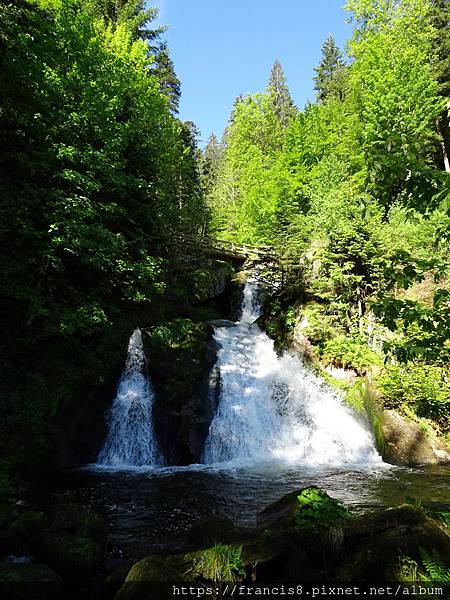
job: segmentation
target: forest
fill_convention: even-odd
[[[342,581],[369,581],[371,577],[450,582],[448,559],[450,431],[450,2],[446,0],[348,0],[345,9],[354,33],[343,49],[331,35],[323,41],[321,60],[314,70],[315,99],[300,107],[294,104],[282,64],[276,57],[264,91],[236,97],[223,136],[212,133],[203,149],[196,124],[179,118],[181,86],[156,10],[142,0],[0,0],[0,205],[1,267],[0,310],[2,315],[0,437],[0,581],[67,581],[104,575],[108,559],[122,570],[113,581],[176,581],[181,572],[202,581],[258,581],[257,568],[269,580],[298,579],[298,570]],[[335,470],[328,490],[320,468],[311,480],[299,470],[265,476],[245,509],[254,513],[276,499],[276,481],[286,493],[302,485],[289,526],[297,533],[280,538],[281,499],[258,514],[258,534],[239,522],[239,491],[232,477],[219,482],[216,472],[170,471],[145,492],[143,481],[124,475],[67,475],[70,469],[111,460],[111,404],[136,368],[151,382],[143,385],[153,457],[125,465],[175,468],[253,458],[293,419],[312,430],[312,421],[329,436],[311,443],[314,467],[321,464],[328,441],[349,466],[363,457],[378,478],[378,460],[406,469],[383,479],[374,507],[394,510],[406,540],[400,552],[389,537],[393,519],[377,513],[370,517],[377,544],[392,558],[388,571],[364,550],[369,529],[348,512],[360,507]],[[116,507],[135,502],[139,491],[153,494],[141,516],[165,542],[141,541],[146,524],[126,538]],[[252,390],[259,401],[245,424],[226,414],[225,396]],[[336,549],[328,559],[325,550],[307,557],[296,546],[312,535],[315,549],[349,540],[347,552],[360,570],[355,574]],[[8,558],[23,555],[40,559],[24,580]],[[187,542],[166,531],[165,522],[179,511],[183,533],[192,524]],[[184,544],[198,554],[140,564]],[[208,494],[221,493],[229,494],[229,514],[208,505]],[[145,512],[159,503],[166,486],[173,505],[170,515]],[[291,408],[300,396],[319,400],[317,411]],[[328,429],[327,410],[349,429],[334,436]],[[206,491],[197,511],[189,502],[200,484]],[[290,550],[285,572],[278,565],[284,540]],[[240,392],[228,374],[241,364]],[[366,485],[360,472],[347,465],[357,487]],[[332,452],[325,462],[331,468],[344,468]],[[297,442],[295,430],[288,430],[286,444]],[[119,600],[137,597],[120,587]],[[115,533],[108,542],[102,518]],[[218,520],[199,527],[200,516]],[[225,447],[226,430],[237,437]],[[24,597],[44,598],[38,588]],[[130,426],[139,433],[137,412]],[[264,289],[255,291],[254,276]]]

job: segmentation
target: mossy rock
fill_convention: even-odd
[[[404,466],[416,466],[428,464],[450,464],[450,447],[442,441],[434,436],[429,436],[421,429],[419,425],[394,410],[385,410],[382,416],[382,431],[384,439],[383,458],[386,462],[397,465]]]
[[[399,566],[401,556],[407,556],[420,563],[421,559],[419,548],[424,548],[430,555],[434,549],[443,557],[450,556],[450,538],[439,524],[430,519],[426,519],[417,524],[404,522],[392,523],[390,527],[384,531],[362,538],[359,545],[355,545],[355,540],[347,540],[347,559],[334,573],[334,580],[346,582],[354,581],[369,582],[379,580],[391,581],[400,579]]]
[[[62,580],[60,576],[52,570],[49,566],[36,563],[16,564],[8,563],[0,564],[0,597],[10,600],[51,600],[63,597]]]
[[[64,576],[89,576],[102,565],[105,555],[104,548],[98,544],[95,540],[75,534],[64,532],[58,532],[48,529],[43,531],[34,543],[35,553],[41,561],[48,563],[59,573]]]
[[[122,562],[113,568],[109,574],[107,578],[107,583],[114,583],[123,584],[125,580],[131,569],[136,563],[135,559],[127,559]]]
[[[17,583],[28,582],[32,583],[36,582],[61,583],[62,581],[60,576],[47,565],[38,563],[27,563],[23,564],[7,563],[2,563],[0,566],[0,582],[13,582]]]
[[[27,511],[17,518],[11,525],[11,529],[18,535],[21,540],[27,540],[34,536],[42,530],[44,526],[44,519],[45,517],[44,512],[38,511]]]
[[[51,512],[48,519],[48,530],[56,532],[64,532],[95,541],[100,547],[104,547],[106,543],[108,531],[105,519],[89,507],[75,504],[61,504],[55,506]]]
[[[136,563],[132,566],[123,584],[116,595],[114,600],[143,600],[149,598],[164,599],[169,597],[171,592],[171,585],[178,582],[183,583],[183,578],[171,563],[170,557],[152,556],[147,557]]]
[[[191,544],[197,548],[207,548],[219,543],[239,543],[249,539],[253,534],[252,530],[238,527],[228,518],[223,516],[212,516],[197,521],[191,528],[188,534],[188,538]]]
[[[340,502],[332,498],[323,490],[314,486],[310,486],[290,493],[284,496],[264,509],[258,516],[258,524],[261,528],[270,529],[293,529],[300,530],[309,524],[314,525],[313,530],[322,527],[341,526],[349,514]]]

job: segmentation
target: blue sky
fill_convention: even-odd
[[[313,84],[314,68],[320,60],[322,43],[329,34],[333,34],[338,44],[342,47],[351,34],[351,27],[346,22],[347,14],[342,7],[344,0],[149,0],[148,5],[160,7],[160,22],[170,26],[165,36],[169,45],[177,74],[182,84],[180,115],[181,119],[194,121],[201,132],[202,146],[213,130],[219,137],[224,130],[235,97],[241,93],[253,93],[264,89],[273,61],[278,58],[283,65],[294,102],[302,108],[306,101],[314,98]]]

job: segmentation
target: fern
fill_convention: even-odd
[[[422,577],[424,581],[430,581],[446,583],[450,583],[450,568],[445,565],[442,558],[436,549],[433,549],[431,554],[421,547],[419,549],[423,565],[427,575]]]

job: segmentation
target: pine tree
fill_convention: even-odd
[[[157,18],[159,10],[158,8],[146,8],[144,0],[85,0],[85,4],[95,14],[105,19],[106,23],[126,23],[130,26],[134,39],[141,39],[146,40],[148,44],[158,39],[161,34],[167,29],[163,25],[154,29],[150,29],[146,26]]]
[[[318,102],[324,103],[331,97],[343,98],[343,79],[345,64],[342,53],[336,45],[333,37],[329,36],[322,45],[322,58],[318,67],[315,68],[316,75],[314,78]]]
[[[283,68],[278,58],[274,63],[272,68],[267,86],[267,91],[271,94],[273,110],[281,123],[285,128],[288,125],[291,118],[296,112],[296,108],[290,94]]]
[[[168,46],[164,41],[160,46],[154,57],[151,71],[159,80],[161,93],[167,98],[169,106],[173,113],[178,113],[179,103],[181,93],[181,83],[175,72],[173,62],[170,56]]]
[[[223,154],[224,147],[219,141],[216,135],[212,133],[209,138],[204,150],[201,163],[202,182],[202,186],[206,194],[210,193],[216,182]]]

